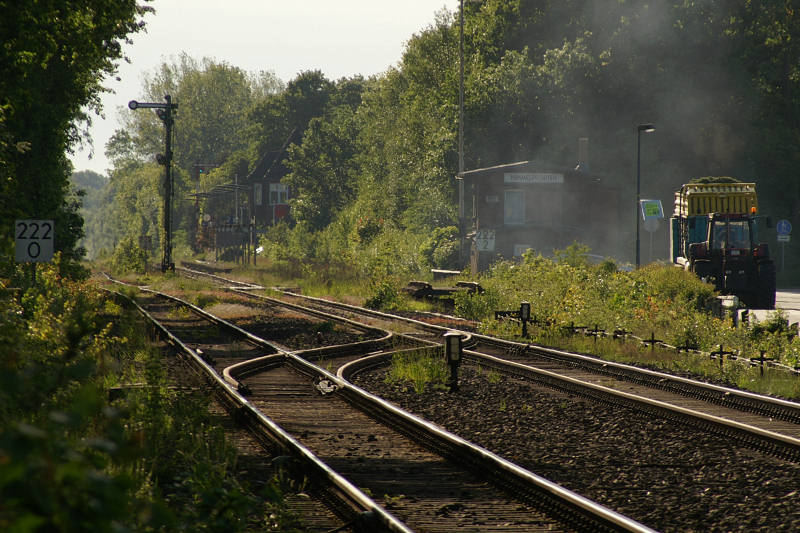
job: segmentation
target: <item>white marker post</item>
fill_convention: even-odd
[[[32,263],[32,277],[35,284],[36,272],[36,263],[52,261],[54,250],[54,220],[44,220],[28,219],[15,221],[15,259],[17,263]]]

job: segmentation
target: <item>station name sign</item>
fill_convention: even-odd
[[[509,184],[564,184],[564,175],[557,173],[504,173],[504,183]]]

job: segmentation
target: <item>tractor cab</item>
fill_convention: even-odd
[[[753,245],[751,219],[745,218],[741,215],[711,215],[710,218],[708,241],[713,253],[727,254],[732,257],[739,256],[748,253],[753,249]]]
[[[758,244],[756,218],[747,215],[714,213],[707,216],[707,236],[705,241],[690,244],[690,254],[691,270],[715,285],[716,289],[725,294],[737,294],[751,306],[771,308],[774,304],[774,267],[769,259],[769,252],[766,244]]]

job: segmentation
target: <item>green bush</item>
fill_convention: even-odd
[[[366,301],[364,305],[369,308],[379,310],[393,310],[399,308],[400,304],[400,296],[398,290],[391,282],[385,280],[374,284],[373,293]]]
[[[145,274],[147,265],[147,255],[146,251],[140,248],[137,240],[130,236],[122,240],[115,248],[111,258],[111,267],[112,271],[118,274],[130,273]]]
[[[459,265],[460,246],[458,232],[458,228],[454,226],[446,226],[448,227],[437,228],[432,231],[430,237],[420,246],[420,254],[431,267],[444,269],[457,269]]]
[[[490,288],[482,293],[462,292],[456,292],[453,297],[454,299],[454,310],[457,315],[472,320],[485,320],[493,317],[495,311],[501,310],[500,303],[500,296],[495,288]]]
[[[589,247],[577,242],[575,242],[563,250],[554,250],[554,257],[557,262],[564,263],[573,267],[586,267],[590,264],[588,255],[590,251]]]
[[[434,388],[443,387],[448,378],[448,370],[443,357],[439,356],[433,356],[426,352],[411,351],[394,354],[386,379],[386,383],[402,383],[411,382],[416,393],[423,393],[428,386]]]
[[[213,424],[207,409],[209,400],[204,393],[176,392],[168,389],[160,352],[146,345],[147,336],[137,314],[126,311],[89,283],[62,277],[56,265],[40,265],[36,283],[20,293],[0,290],[0,444],[0,531],[214,531],[287,530],[295,526],[284,508],[276,480],[267,487],[268,504],[240,484],[236,478],[234,448],[226,442],[222,430]],[[121,380],[147,385],[110,404],[106,387]],[[0,288],[5,289],[9,281],[0,279]]]

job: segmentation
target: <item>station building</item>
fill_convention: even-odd
[[[621,221],[620,190],[608,185],[602,177],[584,171],[585,165],[579,165],[574,169],[556,168],[532,161],[523,161],[463,172],[465,218],[471,219],[470,244],[470,265],[473,272],[485,270],[493,261],[521,256],[529,248],[545,256],[551,255],[554,249],[563,249],[576,242],[589,246],[592,254],[609,255],[619,248]]]

